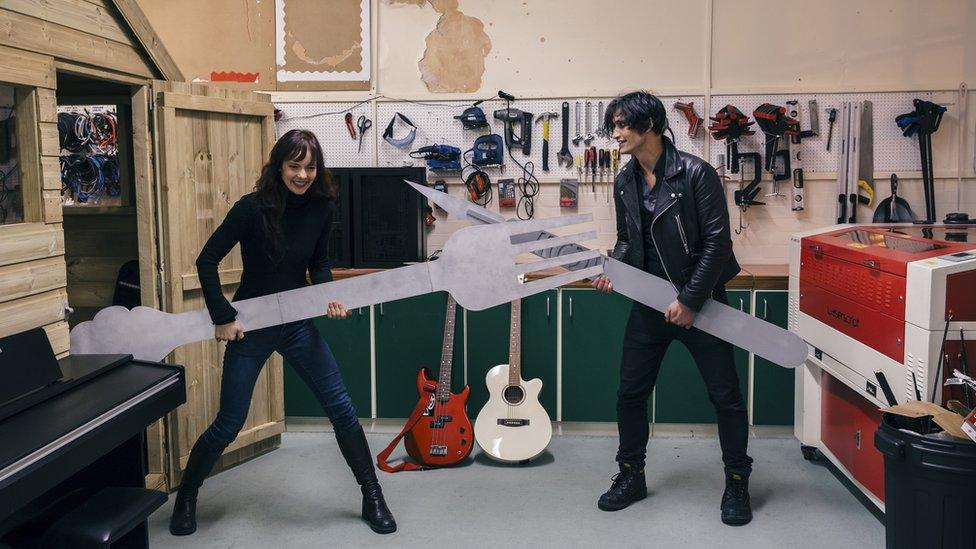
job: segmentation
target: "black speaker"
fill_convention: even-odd
[[[395,168],[335,168],[331,170],[337,182],[344,181],[340,185],[340,199],[341,223],[333,226],[333,253],[338,255],[343,246],[349,246],[350,268],[395,268],[408,263],[426,261],[426,242],[423,218],[426,199],[405,183],[404,179],[422,183],[426,183],[426,169],[422,167],[399,167]],[[337,257],[333,265],[343,266]]]
[[[351,244],[350,208],[351,200],[351,175],[347,170],[339,169],[330,170],[338,189],[337,210],[333,218],[329,244],[329,259],[332,267],[349,268],[353,266]]]

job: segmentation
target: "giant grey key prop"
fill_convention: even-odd
[[[589,222],[593,216],[587,214],[500,224],[465,227],[451,235],[437,260],[234,302],[238,321],[248,331],[324,315],[329,302],[339,302],[349,309],[445,290],[451,293],[459,304],[470,310],[481,310],[525,297],[575,281],[601,274],[603,270],[599,252],[582,249],[572,254],[552,254],[541,261],[525,264],[515,264],[517,255],[595,238],[595,232],[579,233],[554,239],[525,238],[547,230]],[[214,327],[206,309],[173,314],[146,307],[127,308],[115,306],[100,310],[92,320],[80,323],[69,333],[72,354],[130,354],[137,359],[159,361],[179,346],[214,337]],[[591,262],[588,267],[534,281],[522,282],[520,275],[553,267],[581,264]]]
[[[804,363],[808,354],[808,346],[798,335],[709,298],[695,318],[694,326],[783,367],[794,368]],[[604,272],[612,282],[614,290],[636,301],[663,312],[677,298],[677,291],[670,282],[601,254],[595,258],[563,264],[567,269],[589,272],[596,266],[603,264]],[[454,217],[484,224],[511,224],[500,215],[470,202],[427,187],[404,180],[429,200]],[[557,237],[543,229],[535,233],[523,232],[513,238],[513,242],[541,241],[550,240],[558,245],[545,247],[540,246],[532,252],[551,261],[556,256],[579,259],[588,249],[574,242],[566,241],[565,237]]]

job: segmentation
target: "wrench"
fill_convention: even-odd
[[[578,146],[581,141],[582,141],[583,137],[580,133],[580,103],[578,100],[575,104],[575,127],[576,131],[572,141],[574,146]]]
[[[604,114],[604,105],[601,100],[598,104],[598,115],[597,124],[598,128],[596,134],[599,137],[603,138],[607,137],[606,131],[605,131],[603,126]]]
[[[560,166],[572,167],[573,163],[573,157],[569,150],[568,142],[569,143],[568,133],[569,123],[569,102],[562,102],[562,116],[561,125],[562,147],[557,154],[557,161]]]
[[[585,104],[585,129],[586,133],[583,139],[584,145],[589,145],[593,141],[594,137],[593,133],[591,131],[590,117],[591,107],[591,102],[587,101]]]

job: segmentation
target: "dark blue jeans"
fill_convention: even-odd
[[[644,467],[649,434],[648,415],[648,399],[654,388],[664,356],[670,344],[676,340],[686,345],[696,363],[716,412],[722,458],[727,471],[747,476],[751,472],[753,460],[747,455],[748,431],[747,405],[741,393],[731,344],[696,328],[687,329],[665,322],[663,313],[634,301],[624,337],[617,402],[619,442],[617,461],[640,469]],[[727,295],[723,286],[713,292],[712,298],[727,305]]]
[[[219,411],[214,421],[198,440],[213,451],[221,451],[235,439],[246,420],[256,380],[264,364],[275,350],[279,352],[312,391],[328,416],[336,433],[350,432],[359,428],[357,414],[340,374],[337,362],[327,344],[311,321],[305,320],[248,332],[242,340],[227,343],[223,364]]]

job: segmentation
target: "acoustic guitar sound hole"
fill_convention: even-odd
[[[519,386],[507,386],[504,392],[504,398],[508,404],[512,405],[516,405],[522,402],[524,398],[524,393],[523,389]]]

